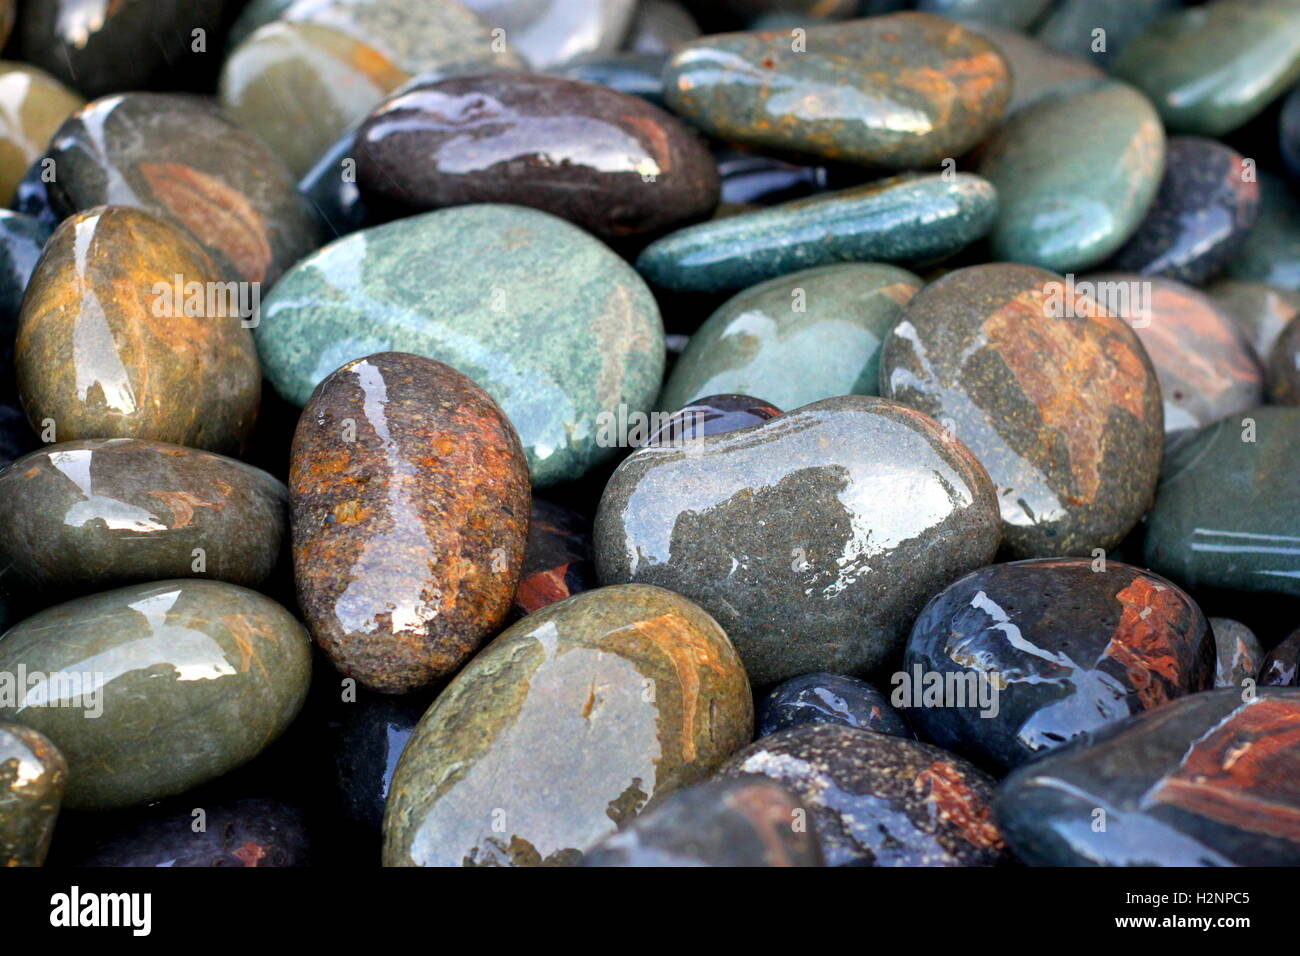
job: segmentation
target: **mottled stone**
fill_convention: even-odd
[[[902,715],[890,705],[888,696],[866,682],[852,677],[827,673],[812,673],[790,678],[773,687],[757,705],[756,737],[762,738],[786,729],[807,724],[829,723],[911,738],[913,734]]]
[[[830,188],[831,174],[826,165],[802,165],[741,148],[727,146],[714,150],[721,182],[721,195],[723,203],[739,205],[770,205],[825,191]]]
[[[738,289],[804,269],[846,261],[922,262],[948,256],[988,233],[997,215],[998,194],[985,179],[965,173],[951,175],[905,175],[784,203],[767,209],[742,213],[683,228],[649,245],[637,259],[637,269],[657,286],[676,291],[718,292]]]
[[[1256,224],[1227,266],[1226,275],[1232,279],[1263,282],[1294,291],[1300,290],[1300,198],[1281,177],[1261,170],[1257,172],[1260,195],[1259,215]]]
[[[627,50],[642,54],[671,54],[683,44],[700,36],[701,29],[688,10],[675,0],[639,0],[624,45]]]
[[[999,564],[973,572],[935,595],[916,619],[904,654],[903,673],[909,679],[907,717],[923,738],[992,769],[1004,772],[1083,733],[1214,685],[1215,642],[1203,613],[1189,596],[1164,578],[1115,561],[1064,557]]]
[[[1086,88],[1105,75],[1100,69],[1085,59],[1056,51],[1015,30],[1001,28],[984,23],[972,22],[967,27],[990,41],[1002,55],[1011,72],[1011,95],[1005,110],[1006,116],[1010,116],[1022,109],[1048,96],[1073,93]]]
[[[41,866],[47,854],[66,785],[67,769],[63,756],[45,736],[25,726],[0,722],[0,867]]]
[[[1300,405],[1300,323],[1292,322],[1283,329],[1274,345],[1268,361],[1267,375],[1269,397],[1275,403],[1289,405]]]
[[[1259,670],[1259,686],[1300,687],[1300,631],[1296,631],[1272,649],[1264,659]]]
[[[538,486],[575,478],[616,451],[598,444],[600,412],[648,410],[660,386],[664,361],[662,324],[654,299],[642,280],[603,244],[566,222],[539,211],[502,205],[473,205],[424,214],[355,233],[333,243],[297,265],[264,301],[256,338],[265,373],[284,398],[303,405],[318,382],[343,363],[382,350],[402,350],[443,361],[470,376],[500,404],[519,433]]]
[[[1165,174],[1155,199],[1138,228],[1110,262],[1114,269],[1170,278],[1198,286],[1222,270],[1244,242],[1258,217],[1260,189],[1252,168],[1240,154],[1216,141],[1192,137],[1174,137],[1167,142]]]
[[[935,14],[959,22],[990,23],[1008,28],[1023,30],[1028,28],[1039,19],[1051,5],[1052,0],[920,0],[916,7],[921,11]]]
[[[172,580],[123,588],[69,601],[30,616],[0,637],[0,673],[28,675],[23,698],[0,705],[0,719],[19,722],[45,734],[66,757],[70,773],[65,804],[72,809],[111,809],[149,802],[186,791],[249,761],[287,727],[303,704],[310,678],[310,643],[301,626],[282,607],[259,594],[227,583],[197,580]]]
[[[1224,689],[1190,696],[1087,737],[1015,772],[1000,788],[995,806],[998,821],[1015,855],[1030,864],[1053,866],[1293,866],[1300,861],[1300,796],[1296,788],[1300,764],[1300,689],[1264,688],[1245,698],[1240,690]],[[1104,814],[1105,828],[1097,827],[1098,811]]]
[[[240,316],[229,311],[230,298],[221,293],[222,277],[208,255],[183,231],[146,212],[124,206],[94,207],[67,219],[55,231],[33,273],[21,309],[15,349],[18,387],[31,424],[62,441],[84,438],[129,437],[171,442],[224,453],[238,453],[255,422],[262,381],[253,338]]]
[[[86,102],[81,97],[43,70],[24,64],[0,61],[0,204],[10,205],[24,171],[43,154],[50,139],[65,119]]]
[[[699,440],[705,437],[752,426],[779,416],[782,411],[773,405],[747,395],[733,393],[703,396],[681,407],[664,419],[662,425],[648,436],[644,442],[635,442],[637,446],[672,446]]]
[[[506,618],[522,567],[530,501],[528,471],[519,439],[498,406],[480,387],[448,365],[410,354],[386,352],[349,362],[322,381],[307,404],[294,436],[289,484],[294,564],[299,606],[313,636],[340,672],[381,693],[404,693],[453,673]]]
[[[665,95],[673,110],[718,139],[896,170],[935,166],[946,158],[960,156],[984,138],[1001,117],[1010,93],[1010,74],[1004,59],[988,41],[948,20],[927,14],[904,13],[807,28],[805,49],[796,49],[787,30],[703,37],[679,49],[665,71]]]
[[[461,0],[491,26],[503,29],[512,48],[535,68],[544,68],[563,63],[579,56],[596,52],[612,52],[619,47],[632,21],[636,0],[531,0],[527,3],[516,0]]]
[[[1142,89],[1157,106],[1166,126],[1173,132],[1218,136],[1236,129],[1258,114],[1268,104],[1300,78],[1300,2],[1296,0],[1218,0],[1209,4],[1175,12],[1161,18],[1129,44],[1114,65],[1114,72]]]
[[[763,775],[785,785],[805,803],[828,866],[988,866],[1006,862],[1005,845],[992,816],[993,780],[965,761],[932,746],[908,739],[834,724],[814,724],[788,729],[760,740],[735,755],[721,770],[722,776]]]
[[[521,576],[514,596],[512,618],[523,617],[548,605],[596,587],[597,581],[590,519],[558,504],[534,498]]]
[[[1037,39],[1051,48],[1082,57],[1089,57],[1101,64],[1111,64],[1121,51],[1163,15],[1181,6],[1181,0],[1060,0],[1048,14],[1036,31]]]
[[[660,54],[624,53],[599,53],[580,57],[549,69],[548,73],[572,80],[597,84],[618,92],[639,97],[659,107],[666,107],[663,95],[662,72],[668,57]]]
[[[672,794],[654,808],[632,821],[627,828],[606,838],[584,855],[582,866],[595,867],[787,867],[822,866],[823,860],[817,836],[806,824],[808,809],[787,788],[764,778],[755,776],[709,781]]]
[[[674,409],[699,396],[720,393],[761,394],[782,408],[793,408],[829,397],[848,394],[878,394],[882,343],[923,283],[913,273],[888,265],[847,263],[816,268],[773,279],[740,292],[718,309],[696,332],[672,371],[660,397],[660,405]]]
[[[998,217],[989,241],[993,258],[1028,263],[1061,272],[1077,271],[1099,263],[1120,248],[1138,226],[1157,192],[1164,169],[1164,136],[1159,117],[1145,97],[1125,84],[1102,82],[1075,92],[1046,97],[1018,112],[1003,125],[982,153],[977,171],[996,187],[1000,200]],[[1072,143],[1069,150],[1060,149],[1063,142]]]
[[[17,393],[14,378],[15,361],[14,348],[18,317],[24,294],[35,266],[52,232],[52,227],[36,218],[16,212],[0,209],[0,400],[15,398]]]
[[[926,598],[952,578],[992,560],[999,540],[995,493],[982,467],[961,443],[951,441],[931,419],[895,404],[870,397],[848,396],[823,400],[752,427],[703,438],[680,447],[650,447],[637,450],[622,463],[606,487],[596,519],[595,535],[598,572],[603,583],[639,582],[659,585],[689,596],[717,618],[736,645],[752,681],[760,686],[814,670],[862,674],[883,665],[900,648],[910,622]]]
[[[405,210],[419,211],[478,202],[500,202],[542,209],[564,218],[605,239],[656,232],[707,217],[718,202],[720,185],[716,166],[704,143],[680,121],[644,100],[593,84],[538,74],[502,73],[453,78],[411,88],[383,103],[361,125],[356,138],[357,176],[364,196],[376,196]]]
[[[228,278],[272,285],[283,271],[316,246],[317,225],[289,170],[260,139],[229,122],[205,101],[193,97],[147,93],[131,93],[94,100],[72,115],[54,135],[47,154],[55,163],[58,175],[48,186],[52,205],[62,217],[102,204],[130,206],[152,212],[187,230],[209,252]]]
[[[460,672],[420,721],[396,769],[384,824],[386,865],[534,865],[578,863],[584,851],[635,817],[650,802],[700,780],[751,738],[752,700],[743,667],[721,627],[689,600],[658,588],[632,585],[592,590],[544,608],[510,627]]]
[[[999,494],[1005,547],[1016,558],[1084,553],[1118,544],[1149,507],[1160,468],[1163,430],[1160,390],[1153,367],[1132,329],[1051,273],[1028,266],[992,264],[953,271],[915,295],[885,343],[881,366],[881,394],[932,415],[971,449],[989,473]]]
[[[1216,658],[1215,687],[1241,687],[1246,680],[1254,681],[1259,673],[1264,656],[1259,640],[1249,628],[1237,621],[1225,618],[1209,618],[1216,648]]]
[[[1190,589],[1212,588],[1241,592],[1270,592],[1300,596],[1300,510],[1283,504],[1300,500],[1300,449],[1294,439],[1300,432],[1300,408],[1264,407],[1212,424],[1171,454],[1148,523],[1145,545],[1146,565]]]
[[[54,599],[136,582],[185,577],[204,577],[256,588],[276,569],[286,528],[287,489],[269,474],[233,459],[177,445],[132,439],[95,439],[51,444],[0,470],[0,524],[9,532],[0,538],[0,564],[20,589]]]
[[[1257,356],[1268,357],[1281,332],[1300,312],[1300,292],[1260,282],[1250,282],[1224,278],[1212,284],[1205,291],[1236,320],[1245,332]]]

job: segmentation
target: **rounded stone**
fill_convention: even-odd
[[[636,446],[672,446],[755,425],[779,416],[782,411],[771,404],[744,394],[720,394],[702,397],[680,408],[663,419],[662,425],[643,442],[636,442]]]
[[[736,146],[715,147],[714,153],[722,183],[721,199],[724,205],[772,205],[826,191],[830,188],[832,178],[831,169],[826,165],[803,165]]]
[[[624,47],[638,54],[671,54],[683,44],[700,36],[702,31],[690,12],[675,0],[642,0],[637,5]]]
[[[1269,358],[1267,371],[1269,396],[1274,403],[1288,405],[1300,405],[1300,323],[1291,322],[1280,333]]]
[[[580,862],[583,852],[633,819],[648,803],[704,778],[750,739],[753,717],[749,684],[739,659],[719,625],[689,600],[658,588],[631,585],[593,590],[541,609],[506,630],[451,682],[420,721],[398,764],[384,821],[384,865],[560,865]]]
[[[468,378],[445,364],[410,354],[390,352],[368,356],[342,366],[319,384],[303,411],[293,441],[289,482],[294,568],[299,604],[313,637],[341,673],[376,691],[403,694],[453,673],[506,618],[521,573],[529,517],[530,489],[526,462],[516,433],[493,400]]]
[[[1254,681],[1259,673],[1264,657],[1263,649],[1257,637],[1249,628],[1237,621],[1225,618],[1210,618],[1209,622],[1216,645],[1216,658],[1215,687],[1242,687],[1246,680]]]
[[[1164,14],[1181,6],[1183,0],[1062,0],[1054,4],[1036,30],[1037,39],[1051,48],[1089,58],[1098,63],[1108,65],[1137,37],[1141,35]]]
[[[42,866],[48,851],[67,782],[67,768],[63,756],[43,734],[19,724],[4,722],[0,724],[0,867]]]
[[[1300,292],[1260,282],[1250,282],[1224,278],[1212,284],[1205,291],[1238,322],[1248,337],[1257,356],[1266,357],[1270,355],[1280,333],[1300,312]]]
[[[43,70],[26,64],[0,61],[0,204],[11,205],[20,180],[26,169],[42,155],[51,137],[67,117],[85,103],[80,96]]]
[[[812,673],[790,678],[773,687],[757,706],[756,738],[762,738],[786,729],[807,724],[829,723],[911,738],[913,734],[902,715],[890,705],[888,696],[866,682],[852,677],[827,673]]]
[[[636,0],[533,0],[523,3],[513,0],[461,0],[492,27],[503,29],[513,49],[535,68],[540,69],[561,64],[583,55],[616,50],[630,27],[637,5]]]
[[[146,803],[188,790],[246,763],[288,727],[304,701],[310,679],[310,641],[300,624],[274,601],[235,585],[204,580],[172,580],[127,587],[69,601],[30,616],[0,637],[0,671],[28,676],[23,698],[0,706],[0,719],[19,722],[46,735],[66,757],[70,771],[65,805],[74,809],[111,809]]]
[[[1016,30],[1003,28],[980,22],[966,22],[966,27],[984,37],[994,45],[1007,63],[1011,74],[1011,95],[1005,111],[1007,117],[1048,96],[1071,93],[1087,87],[1104,76],[1101,70],[1086,59],[1054,50]]]
[[[549,69],[547,73],[571,80],[597,84],[618,92],[639,97],[658,107],[667,108],[663,96],[662,72],[668,57],[661,54],[624,52],[618,53],[585,55]]]
[[[1268,686],[1293,687],[1300,688],[1300,629],[1285,639],[1270,651],[1261,664],[1259,671],[1259,683],[1261,687]]]

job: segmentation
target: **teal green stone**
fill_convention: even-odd
[[[744,212],[681,229],[649,245],[637,260],[637,269],[655,285],[677,291],[719,292],[746,288],[760,282],[805,269],[840,262],[887,262],[922,263],[946,257],[987,234],[997,216],[998,194],[988,181],[973,174],[901,175],[854,188],[820,194],[752,212]]]
[[[1258,220],[1225,270],[1226,277],[1246,281],[1257,281],[1291,290],[1300,290],[1300,199],[1285,180],[1271,173],[1259,171],[1260,200]]]
[[[1007,117],[1050,95],[1073,93],[1087,88],[1105,74],[1088,60],[1052,49],[1039,42],[1016,31],[981,23],[970,23],[967,28],[980,34],[994,44],[1010,67],[1012,82],[1012,93],[1006,109]]]
[[[770,280],[739,293],[721,306],[697,331],[678,360],[659,400],[662,409],[679,409],[698,397],[719,394],[742,394],[758,396],[782,409],[793,409],[826,398],[849,394],[877,395],[882,342],[923,282],[910,272],[890,265],[847,263],[821,267]]]
[[[284,276],[264,302],[256,338],[265,373],[283,397],[302,406],[320,381],[347,362],[379,352],[407,352],[442,361],[473,379],[497,401],[519,433],[536,486],[574,479],[616,451],[599,443],[601,412],[616,416],[622,404],[630,414],[650,411],[661,385],[665,358],[663,328],[656,302],[641,278],[605,245],[566,221],[536,210],[506,205],[483,204],[458,207],[407,218],[346,236],[305,259]]]
[[[1220,0],[1167,15],[1127,46],[1115,65],[1114,74],[1137,85],[1151,97],[1171,132],[1219,136],[1242,126],[1300,78],[1300,0]]]
[[[979,173],[994,184],[1001,199],[999,215],[990,239],[994,259],[1031,264],[1062,273],[1081,270],[1099,263],[1119,248],[1139,225],[1155,195],[1164,173],[1165,139],[1159,117],[1146,97],[1125,84],[1102,82],[1075,93],[1042,99],[1012,116],[989,145],[980,162]]]
[[[310,682],[312,644],[304,629],[284,608],[260,594],[235,585],[203,580],[172,580],[122,588],[63,603],[29,617],[0,637],[0,674],[8,678],[0,702],[0,720],[22,724],[44,734],[66,758],[69,774],[64,804],[73,809],[112,809],[150,802],[184,792],[244,764],[280,735],[300,710]]]
[[[1269,592],[1300,596],[1300,471],[1300,407],[1262,406],[1214,423],[1171,452],[1148,523],[1145,558],[1150,568],[1189,589],[1208,588],[1245,592]]]

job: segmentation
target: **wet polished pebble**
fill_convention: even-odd
[[[1259,683],[1261,687],[1268,686],[1293,687],[1300,688],[1300,629],[1285,639],[1270,651],[1261,664],[1259,672]]]
[[[49,849],[67,780],[67,768],[63,756],[44,735],[17,723],[0,722],[0,867],[41,866]]]
[[[1011,94],[1005,112],[1008,117],[1048,96],[1067,94],[1084,89],[1103,77],[1102,71],[1082,57],[1056,51],[1014,29],[996,27],[986,22],[965,22],[964,26],[989,40],[1003,56],[1011,72]]]
[[[662,72],[667,59],[663,54],[622,52],[581,56],[548,70],[549,74],[573,80],[600,85],[620,93],[637,96],[661,108],[666,108],[663,93]]]
[[[761,738],[792,727],[816,723],[830,723],[911,738],[913,734],[902,715],[889,704],[889,696],[862,680],[848,676],[826,673],[810,673],[787,679],[774,687],[758,703],[756,715],[756,737]]]
[[[566,62],[578,56],[598,52],[611,52],[617,48],[631,27],[637,0],[533,0],[521,3],[516,0],[461,0],[465,5],[477,13],[490,26],[503,29],[513,49],[532,67],[540,69]]]
[[[9,205],[26,168],[42,156],[51,137],[65,119],[85,102],[79,95],[43,70],[24,64],[0,61],[0,204]]]
[[[1246,333],[1258,357],[1265,358],[1269,356],[1280,333],[1300,312],[1300,292],[1260,282],[1250,282],[1224,278],[1208,286],[1205,291],[1227,312],[1232,315]]]
[[[546,606],[597,586],[591,523],[590,519],[564,506],[534,497],[520,580],[513,599],[512,617],[522,617]]]
[[[781,410],[771,404],[744,394],[729,393],[704,396],[683,405],[665,419],[659,429],[650,433],[644,442],[635,442],[639,446],[668,447],[759,424],[781,415]]]
[[[1264,652],[1257,637],[1249,628],[1237,621],[1225,618],[1210,618],[1209,622],[1216,645],[1216,660],[1215,687],[1242,687],[1244,682],[1257,680],[1264,657]]]

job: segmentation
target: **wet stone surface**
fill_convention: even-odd
[[[830,723],[910,738],[914,736],[902,715],[889,704],[889,696],[865,681],[848,676],[826,673],[813,673],[790,678],[773,687],[758,703],[756,737],[761,738],[791,727],[814,723]]]

